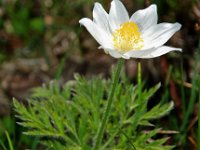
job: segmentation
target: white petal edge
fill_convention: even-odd
[[[111,49],[109,49],[105,48],[104,51],[105,53],[111,55],[113,57],[118,59],[119,58],[129,59],[130,57],[129,56],[125,56],[125,55],[115,50]]]
[[[149,49],[150,50],[133,50],[126,53],[124,55],[128,57],[135,58],[153,58],[158,57],[172,51],[180,51],[181,53],[182,49],[180,48],[178,48],[166,46],[161,46],[161,47]]]
[[[134,22],[139,26],[140,32],[145,32],[145,30],[146,30],[152,26],[156,25],[158,20],[157,10],[157,6],[154,4],[151,5],[145,9],[142,9],[137,11],[131,16],[130,21],[133,21]]]
[[[108,20],[108,15],[106,11],[104,9],[100,3],[96,2],[93,9],[93,21],[99,26],[106,32],[110,32]]]
[[[115,58],[121,58],[123,56],[121,54],[116,51],[107,51],[109,54],[110,55]]]
[[[129,21],[129,17],[128,13],[126,9],[120,0],[114,0],[111,2],[111,6],[109,14],[109,21],[110,27],[112,31],[112,32],[120,27],[120,25],[124,23],[125,22]]]
[[[154,47],[159,47],[166,43],[175,33],[176,32],[181,29],[181,24],[177,23],[171,24],[173,23],[161,23],[159,24],[158,24],[152,27],[144,33],[141,35],[144,40],[144,45],[143,49],[148,49]]]
[[[111,50],[113,46],[112,45],[112,39],[110,34],[106,32],[98,26],[91,20],[87,18],[82,18],[84,19],[79,20],[79,23],[84,26],[85,26],[88,31],[95,39],[99,44],[103,47],[111,48]]]

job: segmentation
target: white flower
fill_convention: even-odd
[[[157,14],[157,6],[154,4],[145,9],[136,11],[130,18],[126,9],[120,0],[113,0],[111,3],[111,8],[109,14],[104,10],[101,4],[95,3],[93,11],[93,20],[86,18],[80,19],[79,23],[85,27],[101,46],[100,47],[107,53],[116,58],[123,58],[127,59],[131,58],[152,58],[160,56],[167,53],[171,51],[183,51],[179,48],[176,48],[167,46],[163,46],[173,35],[176,32],[182,27],[179,23],[161,23],[157,24],[158,17]]]

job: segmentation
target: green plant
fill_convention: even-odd
[[[36,150],[39,145],[39,138],[37,137],[27,137],[27,136],[22,134],[22,127],[21,127],[16,124],[17,119],[13,117],[15,116],[8,116],[0,119],[0,150],[13,150],[11,149],[17,150],[21,150],[26,148],[30,148],[32,150]]]
[[[17,117],[21,119],[19,124],[26,128],[25,134],[28,135],[37,136],[41,137],[41,142],[46,145],[46,147],[53,149],[66,149],[75,150],[82,149],[84,150],[91,149],[94,145],[96,133],[101,122],[107,100],[108,95],[110,92],[111,80],[106,80],[99,77],[93,77],[90,81],[79,75],[75,75],[75,80],[67,82],[65,85],[61,86],[55,81],[53,81],[48,85],[34,89],[29,101],[28,108],[16,100],[13,101],[15,111],[17,112]],[[121,79],[121,84],[117,84],[113,99],[114,100],[111,111],[103,137],[100,149],[123,149],[152,150],[165,150],[172,149],[174,146],[164,146],[163,144],[167,141],[168,137],[158,138],[156,136],[161,129],[157,129],[149,122],[152,120],[157,119],[168,113],[173,107],[173,102],[162,105],[157,103],[152,109],[147,109],[147,104],[150,98],[159,88],[160,83],[148,90],[144,90],[140,93],[141,95],[138,94],[142,88],[137,86],[133,86],[123,75]]]
[[[9,134],[6,130],[5,133],[8,143],[9,147],[10,150],[14,150],[13,145],[11,141],[11,139]],[[6,150],[7,150],[7,149],[3,142],[0,140],[0,144],[3,149]]]

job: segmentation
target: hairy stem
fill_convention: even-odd
[[[94,146],[93,150],[98,150],[101,143],[104,131],[106,127],[107,121],[109,117],[111,109],[111,107],[113,102],[113,98],[115,91],[117,83],[118,83],[121,70],[122,66],[124,62],[124,59],[121,58],[118,62],[117,71],[116,69],[114,80],[112,81],[112,85],[110,95],[109,95],[107,104],[105,112],[103,116],[103,119],[101,124],[98,130],[97,135],[96,141]]]

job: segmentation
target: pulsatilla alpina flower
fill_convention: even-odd
[[[182,27],[179,23],[161,23],[157,24],[158,17],[157,14],[157,8],[154,4],[145,9],[136,11],[130,18],[126,9],[120,0],[113,0],[111,4],[111,8],[109,14],[104,10],[101,4],[95,3],[93,11],[93,20],[86,18],[81,19],[79,22],[81,25],[85,26],[90,33],[96,40],[100,44],[100,48],[104,49],[105,52],[116,58],[123,58],[128,59],[132,57],[135,58],[152,58],[160,56],[167,53],[171,51],[181,51],[181,49],[167,46],[163,46],[173,35],[177,31]]]

